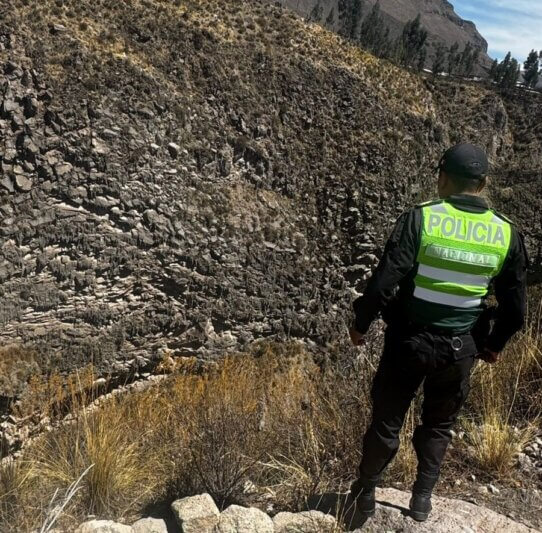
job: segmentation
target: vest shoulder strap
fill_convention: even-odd
[[[512,225],[515,226],[515,223],[508,217],[499,212],[492,208],[490,210],[497,216]]]
[[[433,200],[417,204],[415,207],[420,208],[426,207],[428,206],[435,205],[443,203],[443,200],[439,199],[437,200]]]

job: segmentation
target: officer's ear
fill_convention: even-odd
[[[476,190],[476,193],[480,193],[485,189],[487,185],[489,180],[488,177],[484,177],[484,178],[480,180],[478,187]]]
[[[441,169],[439,171],[437,184],[439,192],[441,192],[447,190],[448,186],[449,179],[445,172]]]

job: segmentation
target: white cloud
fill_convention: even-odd
[[[534,16],[542,17],[539,0],[515,0],[511,3],[510,0],[486,0],[486,4],[492,5],[499,8],[511,9],[525,13]]]
[[[481,0],[475,4],[469,0],[455,0],[454,5],[461,17],[471,19],[476,24],[479,31],[488,42],[490,55],[501,58],[505,55],[507,51],[511,51],[513,56],[522,62],[526,57],[531,49],[542,50],[542,11],[539,0],[516,0],[512,3],[508,0]]]
[[[533,48],[537,50],[542,49],[542,43],[540,37],[540,33],[534,30],[529,31],[521,30],[517,27],[511,27],[507,28],[500,25],[488,24],[479,24],[479,30],[488,42],[490,52],[499,57],[503,57],[509,50],[518,60],[523,61]]]

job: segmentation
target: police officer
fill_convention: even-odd
[[[405,416],[418,388],[423,385],[423,402],[421,424],[416,428],[412,439],[418,460],[417,477],[413,486],[410,504],[411,516],[418,521],[426,520],[431,510],[431,497],[458,413],[468,395],[470,374],[477,357],[491,364],[496,363],[507,342],[523,325],[525,314],[527,257],[522,237],[511,221],[491,208],[480,194],[485,188],[489,162],[483,150],[471,144],[459,144],[446,151],[438,164],[438,200],[419,205],[404,213],[398,220],[385,248],[384,253],[362,296],[354,301],[355,320],[350,332],[352,343],[360,346],[372,321],[381,313],[387,324],[383,354],[372,385],[372,421],[363,439],[363,454],[358,479],[352,484],[350,498],[359,512],[370,517],[375,511],[375,487],[399,448],[399,435]],[[498,305],[493,315],[493,327],[489,330],[485,300],[492,284]],[[486,332],[480,325],[482,320],[488,327]]]

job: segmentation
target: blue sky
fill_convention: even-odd
[[[510,50],[515,58],[523,62],[531,49],[542,50],[542,0],[450,0],[456,11],[462,18],[473,21],[484,38],[489,42],[489,56],[501,59]]]

